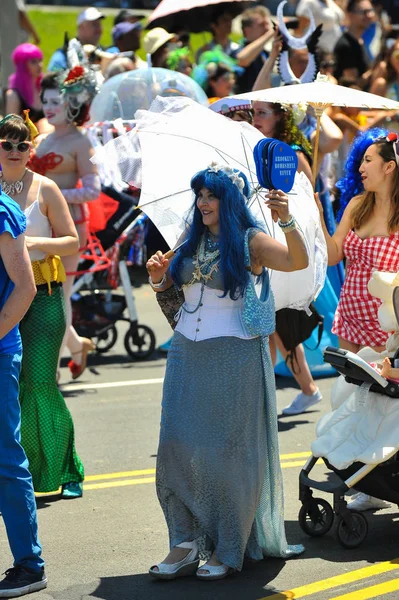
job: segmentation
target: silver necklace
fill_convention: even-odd
[[[202,236],[196,253],[193,258],[194,271],[191,280],[184,286],[189,286],[201,281],[205,283],[211,279],[214,272],[218,271],[220,259],[220,250],[218,244],[215,250],[208,251],[206,247],[207,245],[207,235],[205,232]]]
[[[26,174],[27,170],[26,168],[25,171],[21,179],[17,181],[8,183],[4,180],[4,176],[2,171],[0,171],[0,182],[2,191],[7,195],[13,197],[13,196],[21,193],[24,187],[24,183],[23,180]]]

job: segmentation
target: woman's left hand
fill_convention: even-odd
[[[288,203],[288,196],[283,191],[279,190],[269,190],[266,194],[266,199],[265,204],[270,208],[273,220],[275,223],[279,219],[284,222],[288,221],[290,217]]]

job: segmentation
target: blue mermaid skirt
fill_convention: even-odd
[[[283,514],[283,487],[278,448],[275,385],[267,338],[240,339],[233,337],[222,337],[193,342],[176,331],[168,355],[163,395],[160,440],[157,462],[157,493],[169,530],[170,548],[184,541],[198,540],[202,558],[207,559],[215,548],[219,561],[239,571],[245,556],[258,561],[265,556],[285,557],[303,550],[302,546],[288,547],[285,538]]]

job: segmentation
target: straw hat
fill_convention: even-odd
[[[148,32],[145,36],[143,40],[143,46],[145,53],[150,55],[154,54],[157,50],[167,43],[171,41],[176,38],[176,34],[169,33],[164,29],[160,27],[156,27]]]

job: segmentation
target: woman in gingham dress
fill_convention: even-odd
[[[386,137],[377,139],[366,151],[359,169],[365,192],[351,200],[346,208],[339,226],[331,238],[324,225],[323,227],[328,249],[328,265],[335,265],[345,257],[347,261],[346,266],[346,275],[335,317],[332,330],[338,337],[340,347],[355,352],[365,346],[370,346],[379,352],[384,349],[388,334],[380,329],[377,312],[381,302],[369,294],[367,286],[373,271],[399,272],[399,142],[397,134],[391,133]]]

